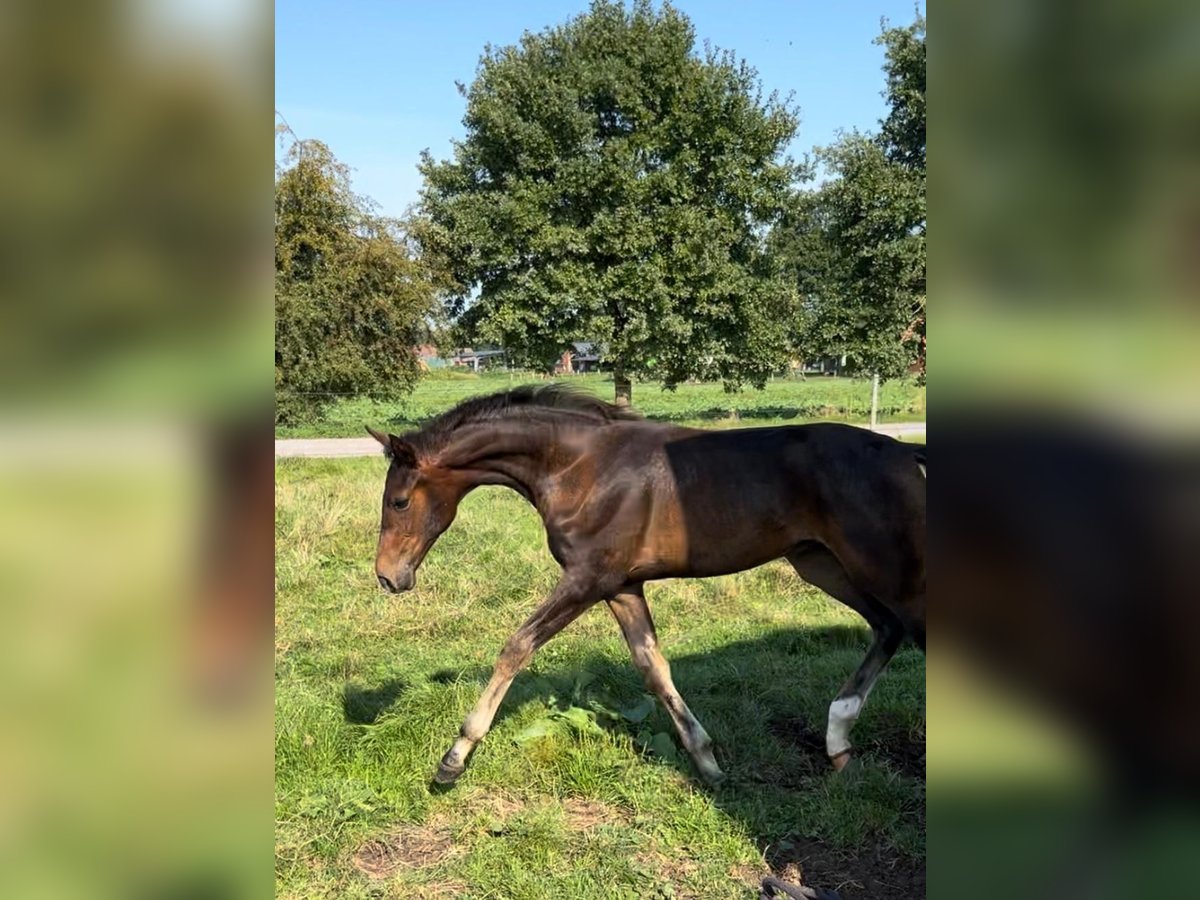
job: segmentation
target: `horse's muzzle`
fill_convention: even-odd
[[[411,569],[403,569],[397,573],[393,579],[385,575],[377,573],[378,581],[381,587],[391,593],[401,593],[412,589],[415,585],[415,575]]]

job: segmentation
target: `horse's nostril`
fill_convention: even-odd
[[[397,589],[390,579],[384,575],[381,574],[377,576],[381,588],[393,593],[397,592]]]

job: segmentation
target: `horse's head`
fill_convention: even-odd
[[[382,499],[382,513],[375,568],[379,585],[393,594],[414,588],[416,571],[428,551],[453,520],[462,494],[451,478],[436,478],[437,470],[422,464],[414,447],[402,438],[367,429],[382,446],[390,462]]]

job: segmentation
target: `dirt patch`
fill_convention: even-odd
[[[451,900],[462,896],[470,890],[470,885],[462,882],[450,881],[435,882],[419,885],[406,886],[406,897],[410,897],[414,900]]]
[[[622,816],[615,808],[601,801],[576,798],[569,798],[560,803],[568,827],[574,830],[589,830],[601,825],[612,824],[621,820]]]
[[[699,900],[699,895],[693,894],[684,887],[684,883],[699,869],[699,865],[693,860],[681,854],[668,854],[656,850],[637,853],[635,859],[637,868],[656,881],[669,883],[673,889],[674,896],[680,900]]]
[[[383,836],[366,841],[353,856],[353,865],[369,877],[375,879],[386,879],[403,869],[425,868],[436,865],[450,856],[453,850],[452,836],[448,828],[414,825],[403,825]]]
[[[702,900],[705,895],[695,893],[685,886],[687,882],[700,868],[700,863],[681,853],[672,854],[657,849],[640,852],[635,857],[636,867],[655,882],[671,884],[671,895],[678,900]],[[766,873],[761,864],[742,864],[731,867],[728,871],[728,879],[736,883],[741,883],[758,895],[762,879]]]
[[[503,831],[512,817],[528,812],[536,812],[555,807],[561,809],[568,829],[585,832],[597,827],[622,821],[625,817],[621,810],[602,801],[572,797],[560,801],[552,797],[540,795],[524,799],[497,792],[471,794],[455,806],[447,809],[434,818],[434,823],[445,824],[464,818],[474,819],[492,833]]]
[[[764,872],[761,865],[744,864],[730,868],[729,875],[731,880],[742,883],[753,890],[757,896],[760,890]]]
[[[504,824],[511,816],[528,808],[526,802],[514,796],[495,791],[473,793],[444,809],[434,818],[435,822],[443,823],[475,817]]]
[[[835,852],[818,841],[798,837],[767,848],[766,858],[772,872],[778,877],[788,882],[839,891],[844,900],[924,900],[926,893],[926,869],[924,861],[901,856],[878,845],[857,854]]]

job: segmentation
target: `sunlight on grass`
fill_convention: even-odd
[[[839,853],[880,852],[914,862],[924,854],[924,656],[902,650],[878,685],[854,733],[861,759],[849,772],[835,777],[811,737],[823,733],[827,704],[866,650],[868,632],[858,616],[801,582],[785,564],[775,563],[733,577],[650,584],[647,594],[678,686],[714,739],[729,782],[713,792],[699,785],[662,709],[654,703],[637,722],[621,714],[641,704],[646,694],[616,627],[602,603],[547,645],[514,684],[490,735],[481,743],[459,785],[445,795],[429,792],[430,777],[486,680],[499,647],[553,585],[558,573],[536,513],[512,492],[486,488],[472,493],[422,567],[415,592],[393,597],[377,590],[372,569],[384,462],[373,459],[280,461],[277,466],[276,804],[277,889],[280,896],[664,897],[686,895],[735,898],[753,896],[749,885],[768,871],[763,855],[784,838],[817,839]]]

